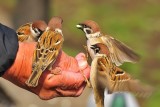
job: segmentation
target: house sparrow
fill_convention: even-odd
[[[34,51],[33,62],[32,69],[32,73],[28,80],[26,82],[27,85],[31,87],[36,87],[38,84],[39,79],[43,71],[48,70],[52,70],[52,66],[56,60],[57,57],[62,47],[63,42],[64,40],[62,32],[62,19],[58,17],[53,17],[49,22],[48,26],[38,40],[35,52]]]
[[[109,95],[110,94],[114,92],[131,92],[141,97],[146,97],[151,95],[153,91],[153,88],[147,85],[142,84],[139,80],[132,78],[131,75],[130,75],[123,70],[118,67],[114,65],[113,64],[112,70],[109,66],[108,60],[109,61],[110,61],[106,55],[107,54],[101,54],[100,51],[98,53],[97,50],[93,50],[97,53],[94,58],[91,64],[91,67],[90,80],[93,90],[95,100],[96,104],[97,107],[104,107],[104,96],[105,88],[109,89],[108,90]]]
[[[93,59],[95,55],[92,49],[91,50],[92,45],[99,43],[104,44],[105,46],[103,50],[106,49],[108,50],[108,56],[111,60],[113,64],[114,63],[118,66],[119,66],[125,62],[136,62],[140,59],[139,57],[133,50],[123,43],[119,41],[108,35],[103,34],[100,30],[100,29],[99,25],[95,22],[91,20],[88,20],[84,22],[77,25],[77,28],[81,29],[84,32],[87,39],[87,48],[90,55],[92,59]]]
[[[30,42],[37,42],[39,37],[40,37],[43,32],[47,26],[47,25],[44,21],[40,20],[36,20],[38,21],[34,21],[33,23],[27,23],[19,27],[16,32],[18,36],[18,41],[23,42],[27,41]]]
[[[98,44],[104,45],[102,50],[100,51],[106,52],[102,54],[106,54],[109,60],[111,60],[110,63],[113,63],[117,65],[115,66],[120,66],[122,63],[127,62],[135,62],[139,60],[140,59],[138,55],[131,49],[123,43],[119,41],[108,35],[103,34],[100,30],[100,29],[99,25],[95,22],[91,20],[88,20],[81,23],[76,26],[77,28],[82,30],[85,34],[87,41],[87,46],[85,46],[85,49],[87,52],[90,56],[93,60],[95,56],[95,51],[94,53],[93,48],[97,48],[95,46],[95,44],[100,43]],[[89,87],[91,86],[88,81],[89,80],[86,80]]]
[[[149,96],[152,92],[152,87],[146,85],[142,85],[139,81],[140,80],[133,79],[130,75],[120,68],[118,66],[122,65],[125,62],[136,62],[139,60],[139,56],[130,48],[123,43],[117,40],[110,36],[106,35],[105,35],[101,32],[99,27],[97,23],[93,21],[89,20],[77,25],[78,28],[84,31],[87,39],[87,50],[92,59],[91,67],[90,80],[91,85],[93,89],[94,94],[97,107],[103,107],[104,105],[104,92],[106,87],[108,89],[108,93],[118,92],[127,91],[135,93],[142,97]]]

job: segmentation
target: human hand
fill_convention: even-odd
[[[47,70],[43,72],[42,76],[40,77],[39,84],[37,87],[28,87],[25,83],[32,71],[32,58],[36,43],[30,43],[24,42],[26,43],[19,43],[19,48],[14,64],[7,70],[3,76],[6,79],[20,87],[25,89],[36,94],[37,95],[42,99],[47,100],[56,97],[74,97],[78,96],[82,93],[84,88],[86,84],[82,74],[79,72],[82,71],[87,78],[89,78],[90,68],[83,53],[78,54],[75,58],[69,56],[62,51],[60,52],[54,65],[53,66],[52,71]],[[55,74],[57,71],[57,75],[52,75]]]

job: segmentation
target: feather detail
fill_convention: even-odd
[[[113,64],[111,67],[109,66],[107,61],[110,61],[106,58],[108,57],[102,57],[101,59],[100,57],[97,63],[99,64],[99,67],[96,69],[101,68],[103,68],[102,71],[98,71],[100,70],[96,71],[99,72],[103,73],[103,74],[105,78],[105,79],[103,77],[98,79],[103,83],[99,83],[105,85],[102,87],[106,87],[109,91],[109,93],[118,92],[126,91],[131,92],[141,97],[147,97],[151,95],[153,91],[153,88],[151,86],[142,84],[140,81],[131,77],[130,74],[127,73],[120,68],[116,66]],[[102,80],[100,79],[104,79],[105,80]]]
[[[133,50],[123,43],[115,39],[114,38],[107,35],[103,36],[101,36],[101,40],[102,39],[104,44],[106,45],[110,52],[110,57],[113,63],[114,63],[118,66],[122,65],[124,62],[131,62],[135,63],[135,62],[139,61],[140,58],[138,54],[133,51]]]
[[[50,30],[45,31],[41,36],[38,41],[35,52],[34,53],[33,62],[32,71],[33,71],[31,76],[28,81],[27,85],[30,86],[35,87],[39,84],[34,83],[37,82],[39,80],[40,76],[37,76],[37,74],[35,79],[32,79],[35,75],[32,74],[36,74],[37,71],[44,72],[45,70],[51,68],[54,63],[55,62],[58,55],[60,51],[64,40],[62,35],[59,33],[53,31],[49,29]],[[42,74],[41,72],[40,74]],[[31,79],[33,80],[30,80]]]

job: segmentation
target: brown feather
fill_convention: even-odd
[[[98,61],[100,67],[100,69],[102,65],[104,69],[102,70],[105,70],[100,72],[104,73],[105,81],[100,81],[104,83],[100,83],[106,86],[110,93],[116,92],[127,91],[128,91],[138,95],[141,97],[146,97],[152,94],[153,90],[153,88],[151,86],[147,85],[143,85],[139,80],[135,79],[134,79],[127,73],[120,68],[116,66],[113,63],[112,69],[108,69],[109,66],[107,61],[109,60],[105,60],[107,57],[104,58],[100,58]],[[101,71],[96,71],[99,72]],[[101,61],[102,59],[103,61]]]
[[[55,30],[57,28],[62,29],[62,25],[63,21],[61,17],[54,17],[49,21],[48,26],[51,28],[49,29]]]
[[[35,21],[32,23],[28,23],[23,25],[18,28],[16,32],[18,36],[18,40],[21,42],[26,42],[24,41],[31,42],[37,42],[38,39],[42,33],[46,28],[47,26],[45,22],[41,20],[37,20],[39,21]],[[37,33],[36,31],[35,34],[31,31],[31,29],[34,30],[32,29],[37,28],[37,30],[41,30]]]
[[[94,21],[90,20],[87,20],[84,22],[80,24],[84,24],[90,27],[92,27],[90,28],[94,31],[92,32],[95,33],[101,30],[100,29],[100,28],[98,24]]]
[[[40,29],[42,31],[44,31],[46,29],[47,25],[45,21],[41,20],[36,20],[38,21],[34,21],[32,25],[32,27],[34,27]]]
[[[30,29],[31,23],[27,23],[19,27],[16,31],[16,32],[18,36],[18,41],[22,42],[27,40],[29,36],[31,33]]]
[[[44,32],[39,39],[37,45],[36,49],[34,53],[33,61],[32,72],[33,70],[32,74],[28,80],[27,85],[30,86],[35,87],[39,84],[36,83],[39,79],[41,77],[36,75],[36,78],[34,74],[36,73],[34,72],[39,72],[43,71],[42,72],[46,70],[47,69],[51,68],[54,62],[55,62],[58,55],[60,51],[64,40],[61,34],[56,32],[53,32],[52,30],[48,30]],[[31,79],[33,80],[30,80]]]

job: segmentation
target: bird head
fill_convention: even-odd
[[[100,28],[98,24],[94,21],[90,20],[86,20],[88,21],[85,21],[75,26],[77,27],[77,28],[82,30],[86,35],[87,38],[91,37],[92,35],[92,37],[97,36],[98,36],[100,32]]]
[[[62,34],[62,25],[63,21],[62,18],[58,17],[54,17],[49,21],[48,26],[48,28],[54,31],[58,32]]]
[[[17,35],[30,35],[32,33],[30,31],[31,23],[27,23],[19,27],[16,31]]]
[[[42,34],[45,30],[47,26],[48,25],[44,22],[46,21],[38,20],[36,21],[34,21],[31,26],[30,28],[31,32],[34,37],[38,37],[42,35]]]

